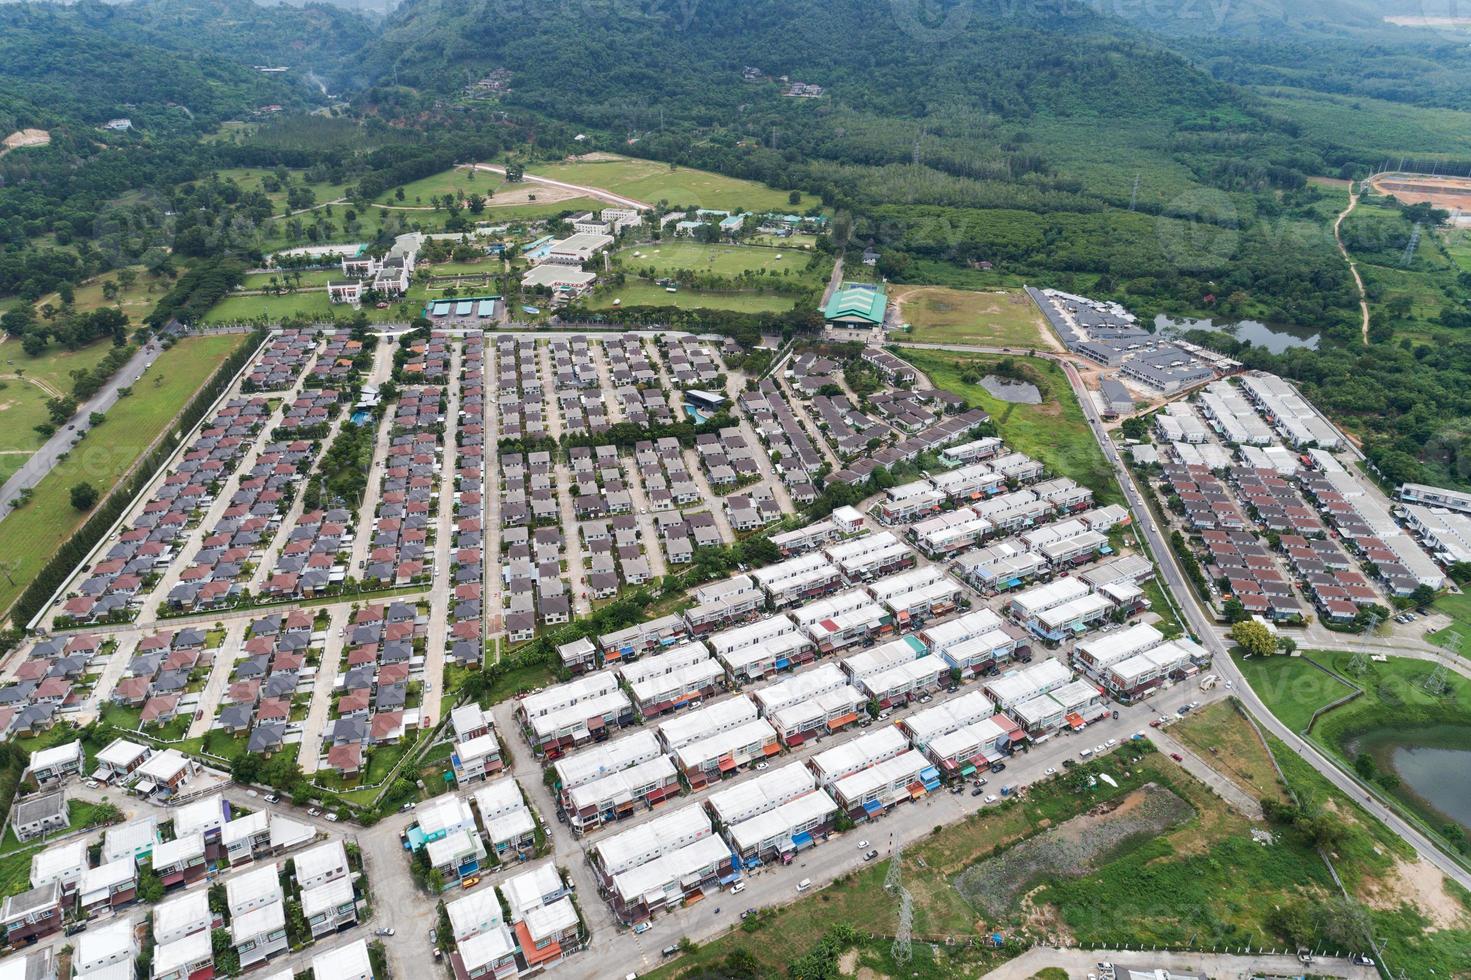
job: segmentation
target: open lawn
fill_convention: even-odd
[[[264,273],[253,273],[246,276],[242,284],[243,290],[270,290],[274,284],[284,289],[288,282],[294,284],[298,290],[308,287],[322,287],[332,281],[344,278],[340,269],[316,269],[312,270],[290,271],[286,270]]]
[[[652,205],[662,200],[676,208],[789,212],[797,208],[806,209],[807,204],[790,205],[788,192],[767,187],[761,184],[704,171],[673,167],[666,163],[602,154],[596,160],[576,159],[554,164],[539,164],[528,167],[528,173],[578,185],[599,188]]]
[[[823,270],[808,271],[809,255],[775,248],[677,241],[647,244],[623,249],[614,255],[626,270],[640,273],[651,269],[659,277],[685,270],[700,274],[734,278],[744,273],[798,276],[818,281],[823,278]]]
[[[1452,617],[1454,621],[1452,625],[1432,635],[1430,639],[1439,645],[1451,647],[1454,639],[1452,634],[1459,634],[1459,643],[1453,648],[1463,657],[1471,657],[1471,595],[1461,593],[1443,595],[1434,602],[1433,607],[1436,611]]]
[[[226,296],[205,315],[204,322],[208,324],[247,322],[262,318],[274,322],[292,316],[331,317],[331,307],[325,290],[302,290],[295,293],[272,295]]]
[[[1047,342],[1049,328],[1035,304],[1020,290],[982,292],[931,286],[891,286],[890,297],[899,307],[901,319],[909,325],[909,331],[897,334],[895,338],[915,342],[1046,349],[1054,349],[1055,345]]]
[[[589,309],[604,309],[613,307],[618,299],[624,307],[638,306],[673,307],[681,309],[719,309],[750,313],[787,311],[791,309],[796,301],[793,297],[774,293],[763,293],[754,291],[712,292],[683,287],[673,294],[656,285],[644,283],[632,283],[619,288],[597,292],[585,302]]]
[[[496,173],[458,167],[403,185],[403,197],[398,197],[397,188],[391,188],[377,199],[381,204],[428,205],[433,198],[451,194],[462,200],[472,193],[493,197],[495,191],[505,185],[504,177]]]
[[[0,554],[7,563],[7,571],[16,584],[0,579],[0,609],[7,608],[85,516],[70,507],[69,488],[80,481],[90,482],[105,493],[129,469],[151,442],[175,419],[186,402],[246,337],[233,334],[184,338],[162,354],[133,388],[133,396],[121,399],[105,418],[36,488],[31,503],[0,520]]]
[[[1245,657],[1236,652],[1233,658],[1246,680],[1281,721],[1297,732],[1302,732],[1309,722],[1314,711],[1350,693],[1351,689],[1300,657],[1275,656],[1266,658]]]
[[[106,307],[119,307],[134,325],[141,324],[158,300],[170,287],[170,283],[146,272],[142,266],[132,266],[131,270],[135,277],[131,286],[124,289],[119,282],[119,273],[123,270],[117,270],[92,278],[74,288],[73,307],[77,312],[85,313]],[[55,293],[44,295],[36,304],[37,311],[48,305],[60,309],[61,303],[60,296]],[[108,282],[118,285],[118,293],[109,299],[104,290]]]
[[[900,348],[900,354],[927,375],[936,387],[962,395],[970,404],[990,411],[998,431],[1010,447],[1045,463],[1050,473],[1066,476],[1093,490],[1098,504],[1122,503],[1122,494],[1060,367],[1041,358],[1010,358],[1023,367],[1042,393],[1043,401],[1037,405],[1010,404],[995,399],[978,384],[964,379],[969,376],[984,376],[1005,355],[978,355]]]
[[[321,205],[343,198],[347,185],[306,181],[302,170],[287,169],[286,173],[292,187],[303,187],[312,192],[315,204]],[[276,170],[265,168],[232,168],[216,171],[222,179],[233,179],[242,189],[251,191],[262,190],[264,178],[275,174]],[[277,214],[285,213],[287,201],[287,191],[285,187],[272,191],[264,191],[271,201]]]
[[[1360,772],[1361,777],[1373,780],[1404,814],[1433,836],[1447,833],[1448,819],[1407,785],[1385,774],[1391,769],[1394,749],[1401,745],[1456,749],[1471,744],[1471,682],[1453,672],[1446,673],[1446,694],[1428,692],[1425,683],[1435,667],[1434,663],[1395,657],[1384,663],[1370,663],[1363,674],[1349,675],[1353,654],[1337,651],[1308,651],[1304,655],[1353,680],[1364,694],[1320,716],[1309,738],[1348,769],[1354,767],[1363,753],[1374,761]],[[1246,676],[1268,707],[1284,721],[1301,731],[1314,707],[1328,703],[1346,691],[1342,685],[1298,659],[1276,657],[1263,661],[1237,658]],[[1471,849],[1460,832],[1451,829],[1449,835],[1462,848],[1463,859],[1471,857]]]
[[[0,467],[12,461],[17,469],[30,454],[44,442],[44,438],[34,429],[36,425],[50,421],[46,403],[50,397],[47,392],[31,382],[11,377],[0,382],[0,424]]]

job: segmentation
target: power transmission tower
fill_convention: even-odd
[[[1450,659],[1454,655],[1453,651],[1459,651],[1461,640],[1459,631],[1452,631],[1446,634],[1446,642],[1443,646],[1443,652],[1434,669],[1425,679],[1422,685],[1424,690],[1433,696],[1443,696],[1450,692],[1449,683],[1447,677],[1450,669],[1448,663]]]
[[[1129,207],[1129,211],[1135,211],[1140,182],[1140,174],[1136,173],[1133,184],[1130,203]]]
[[[1421,235],[1421,225],[1418,221],[1413,227],[1410,238],[1402,255],[1400,263],[1402,267],[1408,267],[1412,262],[1420,241]]]
[[[912,928],[913,914],[912,897],[909,891],[901,886],[900,891],[900,899],[899,920],[895,938],[891,946],[891,956],[896,963],[907,964],[912,960]]]
[[[883,886],[886,891],[893,892],[902,887],[902,873],[903,845],[902,840],[893,851],[890,863]]]

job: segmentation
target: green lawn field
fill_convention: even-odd
[[[929,376],[935,386],[962,395],[973,405],[989,411],[1008,446],[1043,462],[1050,473],[1068,477],[1093,490],[1097,504],[1122,503],[1122,494],[1060,367],[1042,358],[1012,358],[1026,368],[1044,396],[1040,405],[1008,404],[995,399],[978,384],[969,383],[962,377],[972,370],[983,375],[1005,355],[979,355],[901,348],[899,354]]]
[[[621,299],[621,306],[670,306],[682,309],[719,309],[753,313],[762,312],[779,312],[791,309],[795,301],[792,297],[773,293],[760,293],[752,291],[717,293],[681,288],[676,293],[669,293],[664,288],[652,284],[634,283],[620,288],[595,294],[586,304],[590,309],[606,309],[614,306],[614,300]]]
[[[1041,313],[1023,291],[1017,290],[982,292],[930,286],[911,287],[897,286],[890,289],[891,300],[899,304],[902,319],[910,325],[910,330],[898,337],[913,342],[1052,349],[1045,339],[1048,328]]]
[[[788,192],[767,187],[761,184],[704,171],[670,167],[667,163],[619,157],[609,159],[581,160],[530,166],[527,171],[536,175],[580,185],[600,188],[650,204],[663,200],[676,207],[694,207],[722,210],[787,211],[808,206],[790,204]]]
[[[303,270],[296,272],[285,270],[267,273],[255,273],[247,275],[241,286],[246,290],[256,290],[269,289],[273,279],[284,288],[290,275],[290,281],[296,283],[298,290],[313,286],[325,286],[328,282],[343,278],[340,268],[334,269]]]
[[[452,194],[462,199],[473,193],[493,198],[494,192],[505,185],[504,176],[488,171],[473,171],[466,167],[456,167],[403,185],[404,194],[402,198],[397,197],[397,188],[390,188],[376,200],[381,204],[427,205],[432,198]]]
[[[312,192],[318,205],[341,199],[346,194],[346,185],[305,181],[303,170],[287,170],[292,186],[304,186]],[[242,189],[252,191],[261,189],[263,177],[274,172],[271,168],[231,168],[217,171],[222,179],[233,179]],[[266,193],[277,213],[285,212],[287,193],[284,189]]]
[[[116,307],[122,310],[133,324],[141,324],[156,302],[170,287],[170,283],[146,272],[142,266],[133,266],[134,282],[128,289],[120,288],[116,296],[110,300],[104,293],[104,285],[109,282],[118,283],[120,269],[92,278],[74,288],[73,308],[78,312],[86,313],[105,307]],[[42,297],[36,304],[38,310],[48,304],[58,308],[61,304],[59,294],[53,293]]]
[[[1459,634],[1459,643],[1455,648],[1457,653],[1464,657],[1471,657],[1471,595],[1461,593],[1443,595],[1434,602],[1433,608],[1437,611],[1452,617],[1454,621],[1452,625],[1432,635],[1429,639],[1443,646],[1452,646],[1452,633]]]
[[[326,290],[303,290],[295,293],[272,295],[226,296],[205,315],[204,322],[210,324],[247,322],[262,318],[275,322],[289,316],[331,317],[331,307]]]
[[[185,338],[163,353],[133,387],[134,395],[119,400],[103,421],[35,489],[32,502],[0,519],[0,554],[7,563],[8,579],[0,578],[0,609],[7,608],[85,517],[70,506],[69,487],[84,480],[104,491],[111,488],[158,435],[175,419],[186,402],[245,337],[239,334]]]
[[[818,281],[819,277],[808,273],[806,267],[811,258],[808,254],[775,248],[734,245],[714,245],[688,241],[645,244],[619,250],[614,256],[627,270],[639,272],[649,268],[661,276],[683,270],[732,278],[748,272],[781,275],[796,275]]]

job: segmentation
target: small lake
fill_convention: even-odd
[[[1281,353],[1292,348],[1304,348],[1317,350],[1320,339],[1319,332],[1310,328],[1268,324],[1260,321],[1246,320],[1218,324],[1210,319],[1173,318],[1160,313],[1155,319],[1155,330],[1162,335],[1176,334],[1189,330],[1200,330],[1227,334],[1240,341],[1249,341],[1252,345],[1274,353]]]
[[[1392,772],[1402,780],[1402,792],[1407,791],[1426,805],[1471,833],[1471,760],[1471,729],[1453,725],[1438,725],[1409,730],[1392,730],[1373,733],[1354,740],[1346,747],[1350,753],[1367,750],[1383,770]]]

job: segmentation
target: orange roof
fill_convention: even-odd
[[[524,957],[529,967],[561,957],[561,948],[559,943],[553,942],[542,948],[537,948],[530,934],[524,920],[515,924],[514,929]]]

